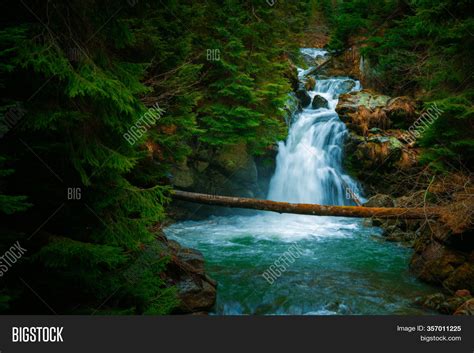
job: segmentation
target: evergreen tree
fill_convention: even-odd
[[[0,289],[0,309],[16,313],[49,313],[49,309],[28,288],[33,288],[57,313],[97,313],[162,314],[171,312],[177,304],[176,289],[167,284],[163,275],[167,262],[153,230],[163,222],[170,189],[169,169],[191,153],[197,141],[212,148],[243,141],[256,153],[283,136],[282,113],[283,102],[290,89],[283,75],[286,56],[296,52],[295,33],[300,32],[310,11],[309,1],[288,4],[283,2],[270,6],[266,1],[204,0],[190,3],[171,0],[157,1],[46,1],[38,0],[30,3],[9,1],[0,29],[1,115],[13,107],[21,108],[21,119],[10,120],[2,132],[0,202],[1,211],[0,244],[5,248],[18,239],[27,249],[27,254],[7,274]],[[220,49],[221,61],[207,61],[207,49]]]

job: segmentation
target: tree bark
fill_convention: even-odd
[[[330,57],[330,58],[316,67],[314,68],[305,75],[306,76],[312,75],[314,74],[318,74],[320,70],[330,62],[332,61],[332,57]]]
[[[329,206],[314,204],[291,203],[249,198],[221,196],[174,190],[173,195],[174,199],[198,203],[237,208],[243,208],[270,211],[281,213],[290,213],[308,215],[349,217],[368,218],[394,218],[409,219],[438,218],[440,215],[440,208],[429,207],[423,208],[386,208],[355,206]]]

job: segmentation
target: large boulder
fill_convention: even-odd
[[[292,117],[293,117],[294,113],[300,109],[300,102],[296,97],[295,93],[291,92],[288,96],[287,100],[286,100],[283,108],[286,125],[289,126]]]
[[[461,289],[466,289],[470,291],[474,291],[474,254],[470,254],[453,248],[448,246],[450,235],[431,234],[431,228],[428,232],[424,232],[417,240],[414,246],[415,250],[410,263],[410,268],[420,279],[430,283],[440,285],[449,290],[454,291]],[[435,224],[431,224],[432,228],[439,227]]]
[[[390,96],[381,95],[367,89],[365,89],[360,91],[347,93],[340,96],[338,104],[336,110],[340,116],[344,116],[347,112],[356,112],[359,106],[364,106],[367,108],[372,110],[378,107],[384,107],[389,100],[390,100]]]
[[[178,313],[186,313],[207,312],[211,310],[215,303],[217,292],[216,293],[217,282],[210,278],[205,272],[203,255],[197,250],[183,247],[175,241],[167,239],[163,234],[159,234],[157,240],[160,244],[163,250],[161,255],[169,258],[164,275],[166,283],[177,288],[177,295],[180,302],[179,306],[174,310]]]
[[[171,180],[175,187],[203,193],[245,197],[258,197],[262,196],[258,184],[258,172],[254,157],[248,153],[246,144],[241,143],[233,145],[228,145],[216,152],[205,150],[196,153],[193,157],[176,164],[172,169]]]
[[[383,174],[399,168],[408,171],[418,163],[419,150],[412,146],[408,146],[403,143],[403,137],[406,131],[398,129],[393,129],[391,117],[398,119],[402,116],[407,118],[413,115],[415,103],[407,97],[390,98],[389,96],[378,94],[370,90],[364,90],[357,92],[352,92],[340,95],[336,111],[349,130],[349,137],[346,141],[345,150],[346,154],[345,163],[347,168],[353,171],[360,179],[373,174],[370,169],[376,168],[377,174]],[[377,178],[372,178],[372,183],[378,185]]]
[[[302,54],[301,52],[301,57],[306,65],[311,66],[315,65],[314,64],[314,57],[312,55],[303,52]]]
[[[304,87],[299,87],[296,91],[295,93],[300,102],[302,107],[307,107],[310,103],[311,105],[311,98],[310,96]]]
[[[359,143],[357,144],[353,142],[352,149],[350,153],[350,162],[355,165],[370,173],[370,170],[383,166],[383,170],[388,170],[395,164],[397,164],[402,153],[402,145],[397,139],[391,136],[374,136],[367,139],[358,139]],[[350,141],[356,141],[354,138]]]
[[[384,95],[378,94],[370,90],[364,90],[357,92],[351,92],[340,95],[336,110],[342,119],[348,126],[348,128],[359,134],[365,135],[372,128],[387,129],[392,126],[399,128],[407,128],[417,119],[417,110],[419,103],[412,99],[406,96],[402,96],[393,98]]]
[[[345,122],[348,128],[355,133],[363,136],[367,135],[369,130],[373,128],[387,129],[390,125],[390,121],[387,116],[383,108],[391,97],[376,94],[369,90],[364,90],[357,92],[352,92],[340,95],[336,110],[342,121]]]
[[[328,101],[323,97],[319,95],[315,95],[312,101],[312,108],[315,109],[324,108],[328,109],[329,107]]]
[[[172,167],[171,174],[171,180],[174,185],[180,188],[187,188],[191,187],[194,183],[194,171],[188,166],[187,159],[183,159],[183,160]]]
[[[307,66],[316,66],[316,67],[320,65],[329,59],[329,56],[327,55],[318,55],[314,56],[308,53],[303,52],[302,51],[301,56],[304,62]]]
[[[216,157],[212,160],[211,165],[224,172],[224,174],[234,181],[251,186],[256,184],[258,176],[256,165],[253,157],[248,153],[246,144],[240,142],[239,144],[229,145],[221,149]]]
[[[349,79],[344,81],[339,85],[338,90],[339,94],[344,94],[348,93],[354,88],[356,84],[354,80],[349,80]]]

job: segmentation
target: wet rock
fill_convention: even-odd
[[[353,113],[347,113],[344,121],[349,129],[362,136],[367,136],[370,129],[374,128],[378,128],[382,130],[388,129],[390,126],[390,122],[385,113],[383,109],[379,108],[378,107],[372,110],[369,109],[364,106],[359,106],[357,110]]]
[[[305,82],[304,86],[307,91],[313,90],[315,88],[316,82],[315,78],[311,76],[308,76],[305,81]]]
[[[319,95],[315,95],[312,102],[312,108],[315,109],[324,108],[328,109],[329,107],[328,101],[323,97]]]
[[[343,94],[350,92],[355,86],[355,81],[351,80],[347,80],[343,81],[339,88],[340,89],[340,93]]]
[[[369,228],[374,226],[373,220],[369,218],[364,218],[362,222],[362,225],[365,227],[369,227]]]
[[[345,117],[348,113],[352,113],[356,112],[359,107],[363,106],[370,110],[373,110],[378,107],[383,108],[391,98],[389,96],[381,95],[367,89],[365,89],[360,91],[343,94],[339,97],[339,101],[336,110],[341,117]]]
[[[303,60],[307,66],[314,66],[316,67],[322,64],[329,59],[328,55],[318,55],[314,57],[312,55],[303,52],[302,54],[301,52],[301,56]]]
[[[363,90],[359,92],[351,92],[340,96],[336,110],[349,130],[349,137],[346,141],[345,150],[346,156],[345,161],[346,167],[350,170],[357,170],[356,175],[363,179],[364,170],[376,169],[378,174],[384,174],[393,170],[410,170],[417,165],[419,152],[417,148],[405,145],[402,141],[406,131],[392,128],[393,123],[389,116],[399,117],[403,116],[407,117],[415,114],[413,101],[406,97],[398,97],[393,99],[387,96],[378,94],[370,90]]]
[[[171,180],[174,185],[181,188],[188,188],[194,184],[194,174],[193,170],[189,167],[187,163],[187,159],[183,159],[181,162],[173,167],[171,173]]]
[[[448,290],[455,291],[462,288],[470,291],[474,291],[474,268],[472,260],[468,258],[466,253],[456,250],[435,239],[442,237],[440,235],[432,234],[423,234],[415,243],[415,252],[412,257],[410,264],[410,268],[414,273],[418,277],[422,280],[434,284],[441,285]],[[431,225],[431,227],[436,227],[436,225]]]
[[[243,143],[230,145],[223,148],[211,163],[214,166],[219,170],[223,171],[225,176],[231,180],[234,183],[238,184],[244,190],[250,191],[251,197],[254,197],[256,190],[258,193],[258,173],[256,164],[254,158],[247,152],[247,146]]]
[[[162,233],[157,239],[164,249],[164,255],[170,259],[166,267],[164,275],[168,285],[177,287],[178,292],[179,306],[175,311],[179,313],[193,313],[211,310],[215,303],[217,282],[212,279],[205,273],[204,266],[204,257],[198,250],[182,247],[179,243],[167,239]]]
[[[306,65],[310,66],[314,66],[315,64],[315,58],[309,54],[307,53],[301,53],[301,57]]]
[[[303,88],[305,87],[299,87],[295,93],[297,98],[298,98],[303,108],[309,106],[307,105],[311,104],[311,98],[307,91]]]
[[[384,221],[383,219],[375,218],[373,219],[372,220],[372,225],[376,227],[381,227],[379,226],[383,225]]]
[[[364,206],[369,207],[393,207],[394,205],[393,199],[388,195],[384,194],[377,194],[373,196],[364,204]]]
[[[386,105],[390,98],[387,96],[377,94],[369,90],[363,90],[358,92],[352,92],[340,95],[336,110],[342,121],[346,123],[347,127],[352,131],[359,135],[366,136],[371,128],[378,128],[383,130],[390,127],[390,121],[383,107]]]
[[[248,153],[247,146],[243,143],[228,145],[216,152],[208,151],[197,153],[192,158],[186,159],[174,166],[170,177],[172,184],[178,188],[204,193],[246,197],[260,197],[261,193],[258,181],[258,171],[254,157]],[[187,205],[181,202],[178,206],[182,209],[195,209],[194,205]],[[200,211],[204,216],[205,211],[210,211],[210,207],[205,206],[200,207]]]
[[[474,299],[470,299],[466,301],[463,304],[458,307],[454,313],[454,315],[474,315]]]
[[[283,108],[285,112],[285,121],[287,125],[289,125],[292,117],[293,117],[294,113],[300,109],[300,103],[295,94],[293,92],[288,95],[288,96],[287,100],[286,100]]]
[[[385,130],[392,126],[399,128],[408,128],[417,119],[417,109],[420,104],[414,100],[406,96],[391,98],[388,96],[382,95],[366,89],[358,92],[351,92],[340,96],[336,110],[342,119],[348,126],[348,128],[354,130],[357,134],[366,135],[368,130],[375,128],[379,128]]]
[[[376,168],[377,172],[382,174],[394,167],[405,169],[405,165],[401,166],[401,160],[405,151],[402,144],[395,137],[388,135],[372,135],[367,138],[350,133],[345,146],[346,157],[345,162],[349,170],[355,170],[359,173],[367,172],[370,176],[370,170]],[[363,175],[358,177],[364,179]]]

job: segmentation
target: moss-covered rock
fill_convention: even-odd
[[[357,112],[358,108],[362,106],[370,110],[374,110],[378,107],[384,107],[390,99],[390,97],[385,95],[381,95],[374,92],[370,90],[365,89],[360,91],[355,92],[351,92],[344,94],[340,95],[336,110],[339,115],[343,120],[348,117],[347,114]]]
[[[179,188],[187,188],[191,187],[194,183],[194,170],[189,167],[186,159],[185,159],[173,167],[171,173],[172,184]]]
[[[316,84],[316,81],[314,77],[310,76],[308,76],[305,81],[304,86],[307,91],[310,91],[314,89]]]
[[[474,264],[467,262],[456,268],[448,275],[447,279],[443,281],[443,286],[448,289],[455,290],[461,288],[465,288],[470,291],[474,291]]]

